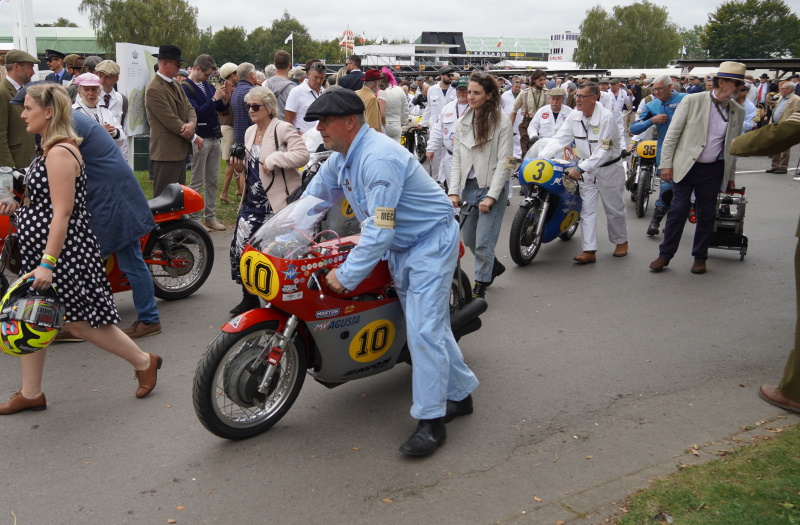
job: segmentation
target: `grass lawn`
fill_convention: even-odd
[[[731,452],[723,451],[723,458],[706,463],[687,467],[670,477],[656,481],[647,489],[629,498],[627,505],[628,512],[617,520],[618,525],[637,525],[663,523],[673,523],[677,525],[759,525],[800,524],[800,426],[787,429],[772,429],[776,434],[771,438],[757,437],[754,441]]]
[[[228,195],[231,203],[227,204],[219,200],[222,190],[224,178],[225,161],[220,161],[220,175],[218,181],[216,208],[215,212],[219,221],[231,228],[235,225],[236,221],[238,206],[238,197],[235,195],[236,191],[236,185],[232,180]],[[147,199],[153,198],[153,185],[148,179],[148,171],[134,171],[135,174],[142,188]],[[188,187],[191,177],[191,172],[187,169],[186,184]]]

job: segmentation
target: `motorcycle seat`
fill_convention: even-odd
[[[160,195],[147,201],[153,215],[179,211],[184,208],[184,193],[179,183],[171,183],[165,187]]]

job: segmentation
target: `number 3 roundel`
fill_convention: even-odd
[[[531,161],[524,169],[523,176],[525,181],[529,183],[546,183],[553,177],[554,171],[552,164],[546,160],[539,159]]]

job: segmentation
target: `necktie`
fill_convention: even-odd
[[[108,107],[110,102],[111,96],[110,94],[106,93],[104,96],[104,102],[107,107]]]
[[[764,102],[764,97],[762,95],[764,88],[764,84],[762,83],[759,88],[758,95],[758,102]]]

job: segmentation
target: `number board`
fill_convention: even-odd
[[[347,199],[343,199],[341,206],[341,211],[342,215],[346,218],[351,218],[355,216],[355,214]]]
[[[255,250],[251,250],[243,254],[240,263],[240,271],[244,285],[249,291],[258,295],[268,301],[272,300],[278,295],[279,287],[279,275],[271,261],[266,256]]]
[[[552,165],[549,161],[541,159],[537,159],[528,163],[524,169],[523,174],[524,180],[529,183],[546,183],[554,176],[554,169]]]
[[[391,348],[395,338],[395,327],[389,320],[378,320],[370,323],[359,331],[354,337],[350,343],[349,352],[352,359],[359,362],[369,362],[379,358]]]
[[[637,154],[642,158],[648,159],[655,158],[657,151],[657,142],[652,140],[640,142],[637,146]]]
[[[567,231],[574,223],[578,220],[579,216],[578,212],[575,210],[571,210],[567,215],[562,222],[560,231],[563,232]]]

